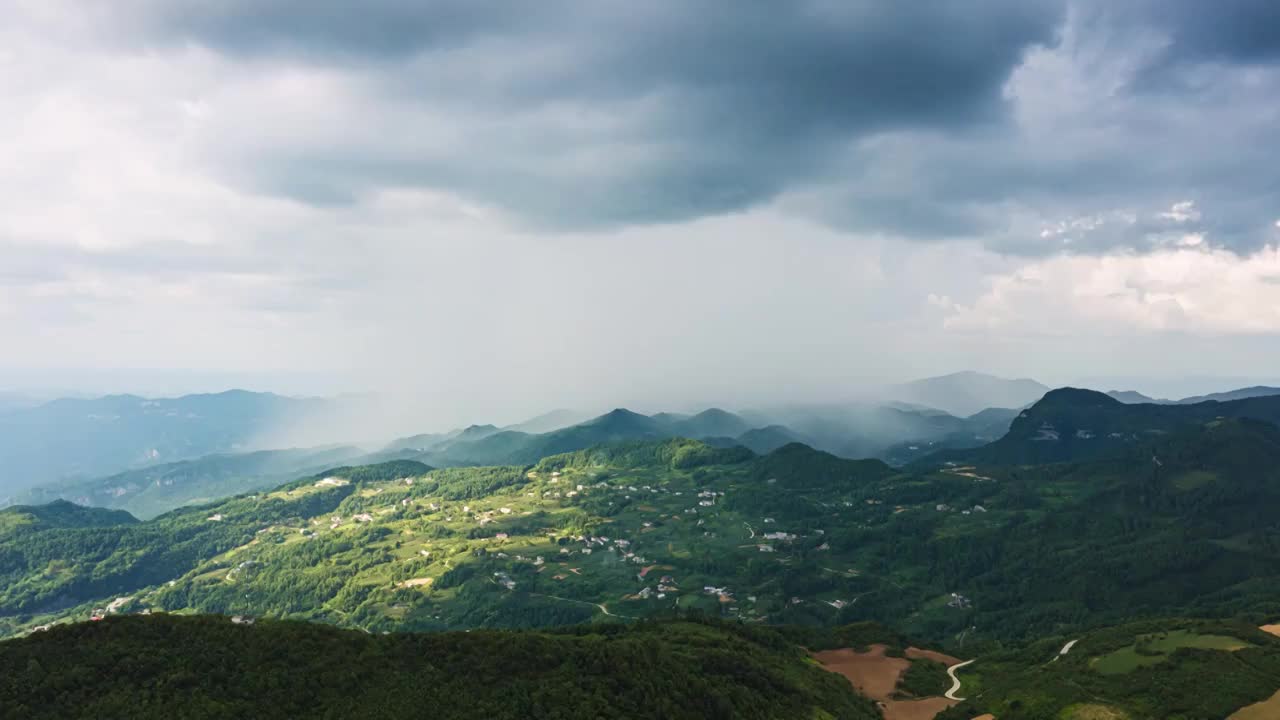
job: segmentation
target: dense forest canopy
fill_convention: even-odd
[[[802,650],[771,630],[693,621],[575,628],[556,633],[485,631],[466,633],[369,635],[315,624],[262,621],[247,626],[221,617],[152,616],[128,617],[58,628],[0,644],[0,707],[4,716],[35,719],[108,718],[396,718],[415,717],[511,720],[600,718],[641,719],[871,720],[880,716],[872,702],[857,695],[845,679],[814,666]]]

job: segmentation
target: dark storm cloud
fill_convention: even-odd
[[[1265,128],[1275,109],[1255,96],[1277,85],[1270,76],[1252,85],[1237,83],[1236,67],[1265,65],[1279,59],[1280,3],[1257,0],[1138,0],[1131,2],[1024,0],[902,2],[707,0],[701,2],[370,0],[357,8],[338,0],[224,0],[220,3],[137,0],[130,25],[147,29],[149,43],[196,43],[244,61],[336,69],[357,74],[368,112],[343,118],[340,136],[309,143],[304,121],[297,141],[227,148],[220,158],[239,183],[320,206],[342,205],[386,186],[429,187],[500,207],[531,226],[558,229],[674,222],[741,210],[799,192],[794,206],[844,229],[925,240],[974,238],[1003,251],[1038,255],[1063,250],[1062,238],[1041,236],[1041,225],[1125,209],[1141,218],[1123,228],[1106,223],[1072,239],[1072,249],[1094,251],[1162,242],[1162,231],[1144,220],[1182,200],[1197,200],[1216,243],[1243,250],[1272,238],[1276,158]],[[1071,81],[1105,86],[1112,74],[1127,73],[1117,87],[1071,103],[1047,93],[1029,99],[1008,96],[1010,76],[1036,48],[1060,49],[1065,35],[1075,36],[1063,56],[1096,65]],[[1011,106],[1062,102],[1062,129],[1029,128]],[[429,142],[440,124],[453,129],[447,144]]]
[[[554,17],[556,2],[537,2],[466,0],[366,0],[358,4],[342,0],[222,0],[214,2],[199,0],[145,0],[134,3],[141,26],[165,36],[162,40],[189,40],[237,53],[260,54],[303,54],[319,58],[328,57],[390,59],[422,51],[466,44],[478,36],[515,31],[528,31]]]
[[[1280,3],[1270,0],[1146,0],[1126,10],[1123,3],[1118,3],[1120,16],[1132,22],[1148,24],[1165,32],[1169,42],[1160,59],[1164,63],[1176,64],[1210,61],[1230,63],[1272,63],[1280,60]]]
[[[768,200],[791,185],[830,171],[824,160],[851,139],[885,129],[911,127],[947,128],[1000,121],[1005,108],[999,89],[1029,46],[1051,42],[1063,10],[1056,0],[999,0],[976,5],[958,0],[907,3],[710,1],[698,2],[416,2],[381,0],[362,4],[358,13],[337,0],[234,0],[218,3],[156,3],[147,21],[155,34],[204,44],[233,55],[345,66],[374,63],[383,92],[426,111],[444,107],[478,125],[452,156],[416,155],[390,143],[368,143],[351,154],[340,149],[281,155],[258,179],[264,186],[323,205],[342,201],[386,180],[444,186],[497,203],[539,224],[582,226],[674,221],[740,209]],[[559,104],[611,114],[626,127],[604,136],[572,135],[547,142],[528,126],[485,130],[493,118],[535,112]],[[569,151],[589,158],[590,172],[564,157]],[[637,146],[646,148],[642,158],[627,157]]]
[[[948,132],[893,132],[858,143],[848,155],[843,176],[801,202],[808,211],[849,229],[928,241],[978,237],[987,247],[1018,255],[1152,249],[1202,233],[1209,244],[1244,253],[1278,241],[1275,222],[1280,213],[1280,149],[1273,138],[1280,111],[1280,3],[1233,0],[1215,4],[1186,0],[1119,3],[1079,0],[1073,4],[1068,40],[1053,53],[1066,64],[1047,63],[1012,89],[1031,118],[1021,118],[1016,128],[955,128]],[[1196,206],[1198,218],[1179,221],[1160,216],[1174,204],[1188,201]]]

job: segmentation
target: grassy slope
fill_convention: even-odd
[[[1203,720],[1226,717],[1237,709],[1269,697],[1280,685],[1280,639],[1239,622],[1165,619],[1103,629],[1072,638],[1067,636],[1049,639],[1013,651],[991,653],[960,673],[967,702],[940,716],[939,720],[954,720],[991,712],[1002,720],[1026,720],[1072,716],[1066,709],[1091,706],[1109,708],[1135,720]],[[1169,652],[1150,664],[1136,665],[1121,673],[1099,672],[1099,665],[1146,639],[1154,639]],[[1235,650],[1221,649],[1223,642],[1199,642],[1208,637],[1233,638]],[[1067,639],[1079,640],[1066,656],[1057,655]]]

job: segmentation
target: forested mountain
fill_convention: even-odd
[[[649,416],[622,409],[551,432],[535,433],[515,429],[478,426],[449,433],[420,435],[400,439],[390,444],[383,453],[416,450],[418,459],[436,466],[479,465],[531,463],[549,455],[581,449],[604,443],[684,437],[722,445],[739,444],[759,452],[768,452],[789,442],[799,442],[847,458],[875,457],[902,464],[943,448],[970,448],[995,440],[1006,432],[1017,411],[989,407],[969,418],[960,418],[929,408],[881,405],[847,404],[823,406],[798,406],[757,410],[736,414],[715,407],[693,415],[662,413]],[[371,461],[387,457],[373,454]]]
[[[1280,613],[1280,545],[1266,513],[1280,501],[1280,429],[1248,419],[1215,421],[1147,438],[1099,461],[1009,469],[957,467],[905,475],[876,460],[849,461],[793,443],[764,456],[682,440],[634,443],[577,451],[521,466],[435,469],[408,461],[326,471],[265,493],[172,512],[147,522],[106,527],[37,530],[0,541],[0,626],[14,631],[53,620],[81,618],[123,596],[135,607],[312,619],[377,630],[546,626],[603,616],[645,617],[680,608],[758,621],[826,624],[872,618],[938,641],[971,627],[970,641],[1022,638],[1158,614]]]
[[[570,411],[556,411],[511,428],[482,424],[443,433],[427,433],[401,438],[372,454],[353,446],[218,453],[171,462],[149,455],[137,467],[104,476],[46,483],[0,497],[0,504],[36,504],[60,498],[88,505],[123,508],[140,517],[150,517],[188,503],[208,501],[270,487],[307,472],[341,462],[375,463],[399,459],[417,459],[434,466],[474,466],[532,463],[549,455],[577,450],[603,443],[683,437],[700,439],[717,446],[740,445],[764,454],[791,442],[802,442],[844,457],[878,457],[901,465],[943,448],[969,448],[1002,436],[1017,411],[990,408],[970,418],[957,418],[936,410],[913,408],[848,406],[822,408],[793,408],[783,413],[803,429],[767,423],[767,416],[756,414],[746,417],[713,408],[694,415],[662,414],[651,416],[620,410],[574,425],[538,434],[511,429],[555,426],[572,418]],[[241,393],[161,402],[132,398],[120,406],[164,413],[166,419],[138,429],[139,437],[160,438],[201,426],[199,417],[173,417],[175,402],[212,405],[234,401]],[[228,433],[245,439],[260,431],[264,423],[281,422],[288,412],[300,413],[319,402],[252,396],[259,409],[283,403],[277,410],[235,415],[243,424]],[[90,444],[103,440],[89,433]]]
[[[1024,465],[1099,458],[1172,432],[1219,418],[1251,418],[1273,423],[1280,422],[1280,396],[1259,396],[1223,402],[1210,401],[1191,404],[1126,404],[1106,394],[1089,390],[1065,388],[1050,392],[1040,401],[1017,416],[1006,435],[997,441],[976,449],[941,452],[927,458],[927,462],[962,462],[989,465]]]
[[[0,537],[53,529],[83,529],[127,525],[137,523],[137,519],[125,511],[82,506],[63,500],[59,500],[35,506],[14,506],[0,510]]]
[[[149,399],[127,394],[91,399],[60,399],[33,407],[10,408],[0,412],[0,501],[16,490],[70,480],[98,477],[128,469],[240,450],[269,428],[278,427],[323,408],[331,401],[298,399],[236,390],[212,395],[192,395],[169,399]]]
[[[307,648],[341,658],[347,638],[364,638],[359,653],[376,667],[397,643],[426,643],[272,623],[270,619],[312,620],[371,632],[554,627],[601,621],[624,624],[688,613],[746,623],[825,628],[869,619],[979,662],[961,676],[981,691],[940,717],[950,720],[992,711],[1002,718],[1074,717],[1079,708],[1134,718],[1206,717],[1264,699],[1280,685],[1280,648],[1253,628],[1280,616],[1280,534],[1271,515],[1280,501],[1280,427],[1252,417],[1270,412],[1272,398],[1184,406],[1124,405],[1101,393],[1055,391],[1023,415],[1115,428],[1135,418],[1162,431],[1137,435],[1093,459],[1033,465],[980,464],[901,472],[877,460],[848,460],[792,442],[765,454],[676,438],[600,445],[513,466],[436,468],[409,460],[324,470],[264,492],[170,512],[143,523],[120,511],[81,508],[66,502],[0,511],[0,635],[20,635],[53,623],[55,629],[0,648],[0,700],[37,687],[30,713],[63,711],[66,702],[108,713],[137,698],[136,674],[94,673],[107,658],[157,656],[152,677],[185,670],[208,697],[271,695],[308,676],[306,660],[278,660],[296,670],[263,687],[218,657],[258,664],[252,643]],[[716,638],[743,653],[782,653],[749,661],[778,669],[796,648],[754,631],[662,624],[610,630],[434,636],[465,653],[466,638],[502,637],[529,668],[546,642],[560,658],[578,657],[558,640],[621,632],[602,647],[623,653],[629,633],[655,632],[643,666],[631,665],[630,678],[652,671],[679,683],[665,662],[709,672],[688,654],[711,633],[749,632],[741,640]],[[795,691],[754,684],[735,670],[723,687],[758,688],[763,717],[827,704],[834,689],[794,675]],[[162,611],[244,615],[260,620],[250,629],[214,619],[140,619],[60,629],[64,622]],[[664,421],[619,411],[584,426],[602,436],[649,431]],[[387,670],[378,695],[351,694],[376,717],[377,697],[404,697],[450,709],[446,701],[399,689],[405,677]],[[35,677],[55,655],[84,672],[83,696]],[[787,640],[818,649],[824,632],[782,628]],[[1161,691],[1200,676],[1213,692]],[[294,702],[348,707],[326,691]],[[566,707],[590,708],[594,691],[568,695]],[[500,696],[498,710],[532,700]],[[705,692],[716,696],[720,676],[711,671]],[[1075,657],[1053,653],[1075,639]],[[154,694],[158,714],[174,699]]]
[[[530,718],[789,720],[799,719],[873,720],[881,716],[872,701],[858,695],[844,678],[816,667],[803,650],[771,630],[714,623],[676,622],[586,627],[560,632],[483,632],[373,636],[314,624],[262,621],[246,626],[223,617],[114,617],[101,622],[54,629],[0,645],[0,707],[5,717],[52,720],[114,718],[275,718],[326,717],[526,720]]]

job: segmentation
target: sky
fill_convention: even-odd
[[[365,0],[357,13],[341,0],[0,0],[0,385],[98,390],[189,391],[235,386],[313,394],[371,390],[401,394],[447,418],[575,405],[733,403],[838,397],[855,387],[969,369],[1064,384],[1084,378],[1123,378],[1141,390],[1187,377],[1273,378],[1280,348],[1280,5],[1270,0],[935,0],[901,3],[854,0],[597,0]]]

